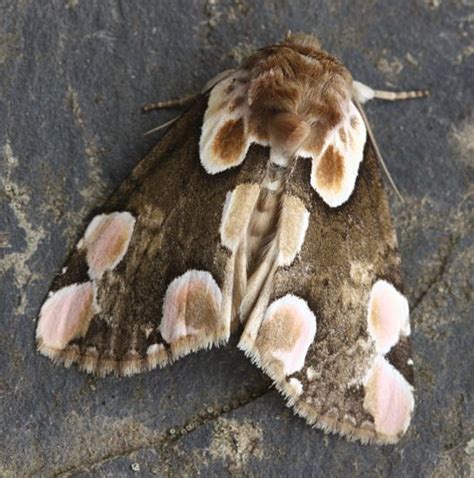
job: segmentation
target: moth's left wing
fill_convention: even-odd
[[[222,174],[218,181],[203,169],[199,153],[199,139],[207,99],[202,95],[165,135],[151,153],[141,161],[89,224],[82,239],[52,286],[51,291],[41,309],[36,333],[38,349],[41,353],[66,366],[76,362],[82,370],[100,375],[112,372],[121,375],[128,375],[163,366],[190,352],[227,341],[231,329],[232,269],[231,254],[221,245],[220,226],[224,205],[229,192],[238,189],[237,199],[251,204],[253,184],[264,174],[264,165],[255,148],[249,151],[243,167]],[[241,215],[239,221],[229,222],[229,235],[232,239],[232,228],[240,230],[247,218]],[[223,134],[219,138],[227,144],[233,143]]]
[[[395,443],[409,426],[414,404],[408,304],[401,292],[400,265],[395,234],[372,143],[368,140],[354,190],[348,201],[339,208],[329,208],[309,186],[310,161],[300,158],[287,186],[287,198],[298,198],[309,212],[309,222],[300,252],[291,265],[279,268],[276,272],[272,297],[263,317],[247,323],[239,345],[272,379],[297,412],[317,427],[365,442]]]

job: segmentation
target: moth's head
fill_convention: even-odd
[[[284,40],[285,43],[290,43],[319,50],[322,49],[321,43],[314,35],[300,32],[292,33],[290,30]]]

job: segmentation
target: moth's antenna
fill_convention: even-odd
[[[364,110],[362,104],[354,98],[353,100],[363,119],[370,139],[372,142],[377,158],[383,169],[386,175],[388,180],[395,192],[402,202],[404,202],[404,199],[396,185],[389,171],[383,158],[377,143],[375,137]]]
[[[174,117],[168,121],[144,133],[144,136],[146,136],[165,128],[176,122],[181,115],[181,114]]]

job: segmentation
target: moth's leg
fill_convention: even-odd
[[[380,99],[388,101],[394,101],[418,98],[429,96],[429,90],[402,91],[398,92],[379,90],[375,90],[360,82],[354,81],[353,86],[354,97],[359,103],[363,104],[372,99]]]
[[[141,110],[145,113],[157,109],[179,108],[183,106],[188,103],[192,102],[199,94],[193,94],[191,95],[185,96],[174,100],[170,100],[157,102],[148,104],[143,106]],[[169,126],[176,122],[180,118],[181,114],[180,113],[164,123],[144,133],[144,136],[146,136],[156,132]]]
[[[173,100],[161,101],[147,104],[142,107],[142,112],[148,112],[157,109],[179,108],[187,104],[192,101],[200,94],[205,94],[211,89],[218,83],[223,80],[229,77],[235,70],[233,69],[228,69],[218,74],[208,81],[204,87],[200,92],[178,98]]]
[[[182,107],[188,103],[192,102],[199,94],[193,94],[172,100],[162,101],[147,104],[142,107],[142,111],[145,113],[152,111],[156,109],[165,109],[178,108]],[[176,122],[182,114],[179,114],[162,124],[144,133],[144,136],[146,136],[156,132],[169,126]]]

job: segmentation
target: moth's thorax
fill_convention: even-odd
[[[336,59],[320,49],[319,45],[312,36],[291,36],[283,42],[260,50],[248,58],[241,67],[228,73],[219,79],[211,90],[200,139],[200,162],[209,174],[216,174],[239,165],[243,162],[252,143],[269,146],[270,162],[285,168],[295,157],[311,158],[311,176],[307,181],[330,207],[337,207],[348,200],[353,190],[366,139],[366,130],[363,119],[353,101],[353,82],[349,71]]]
[[[290,37],[282,43],[259,50],[244,63],[242,70],[248,82],[247,99],[249,110],[249,131],[262,142],[270,142],[275,133],[272,129],[277,118],[282,123],[280,113],[287,113],[287,124],[280,124],[276,134],[280,131],[291,133],[293,128],[297,127],[296,119],[291,123],[291,114],[303,120],[310,128],[294,140],[302,139],[301,145],[305,150],[317,147],[323,140],[329,130],[339,123],[344,113],[343,108],[352,95],[352,77],[348,70],[336,59],[320,49],[315,41],[308,41],[314,37],[297,37]]]

